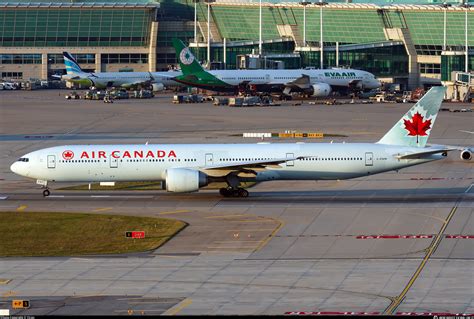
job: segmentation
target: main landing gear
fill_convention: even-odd
[[[44,191],[43,189],[43,195],[44,197],[48,197],[50,194],[50,193],[49,189],[45,189]]]
[[[247,197],[249,196],[249,192],[246,190],[242,188],[236,188],[238,189],[230,188],[221,188],[219,191],[220,194],[225,197],[243,197],[241,198]]]

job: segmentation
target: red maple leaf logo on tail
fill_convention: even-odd
[[[411,120],[408,120],[404,119],[404,121],[405,129],[409,132],[408,136],[416,136],[417,138],[417,144],[418,142],[418,136],[427,136],[427,132],[431,127],[431,120],[427,119],[429,120],[424,121],[424,119],[422,115],[418,112],[412,116]]]

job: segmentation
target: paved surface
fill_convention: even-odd
[[[317,106],[309,105],[266,108],[240,108],[216,107],[209,104],[171,105],[171,96],[139,101],[120,101],[111,105],[98,102],[64,100],[65,91],[34,91],[26,92],[1,92],[0,129],[0,199],[0,210],[83,212],[156,216],[185,220],[191,225],[162,247],[149,254],[104,257],[96,256],[61,258],[0,258],[0,291],[4,302],[23,297],[31,301],[31,309],[20,314],[74,313],[77,305],[88,314],[118,314],[122,311],[143,311],[147,314],[280,314],[292,311],[427,312],[474,313],[474,259],[473,239],[457,236],[474,236],[474,162],[460,161],[458,153],[452,153],[445,160],[400,171],[347,181],[275,182],[261,184],[251,189],[251,197],[244,199],[221,198],[214,190],[182,195],[158,191],[136,192],[83,192],[54,190],[50,198],[43,198],[36,185],[9,172],[9,165],[22,154],[42,147],[70,143],[107,143],[244,142],[243,137],[231,136],[244,132],[272,132],[292,129],[347,135],[316,141],[377,141],[411,105],[403,104]],[[474,131],[473,113],[440,112],[430,142],[459,145],[474,145],[474,136],[458,130]],[[462,104],[442,105],[453,108],[465,108]],[[82,306],[90,301],[83,297],[93,298],[89,308]]]

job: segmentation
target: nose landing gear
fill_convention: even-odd
[[[50,195],[50,192],[48,188],[48,181],[46,180],[37,180],[36,183],[42,186],[41,187],[43,190],[44,188],[43,192],[43,196],[46,197]]]
[[[220,194],[225,197],[240,197],[244,198],[249,196],[249,192],[246,190],[242,188],[236,188],[238,189],[230,188],[221,188],[219,191]]]

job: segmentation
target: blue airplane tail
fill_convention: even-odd
[[[84,73],[77,62],[71,54],[67,52],[63,52],[64,61],[66,69],[67,74],[82,73]]]

